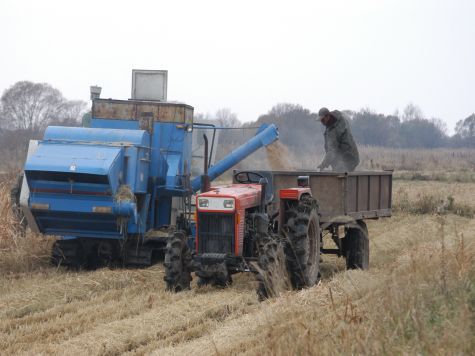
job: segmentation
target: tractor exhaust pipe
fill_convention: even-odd
[[[202,193],[206,192],[210,190],[211,182],[210,178],[208,174],[208,140],[207,136],[203,133],[204,145],[204,167],[203,174],[201,177],[201,187],[200,189]]]
[[[259,182],[261,189],[260,203],[259,212],[261,213],[265,213],[266,194],[266,190],[267,188],[268,182],[267,178],[261,178]]]

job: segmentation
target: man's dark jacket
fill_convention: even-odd
[[[359,153],[351,133],[350,127],[348,122],[344,117],[340,111],[336,110],[330,113],[334,118],[333,123],[327,126],[324,134],[325,144],[325,156],[320,166],[321,168],[325,168],[331,166],[333,171],[348,172],[353,171],[359,163]]]

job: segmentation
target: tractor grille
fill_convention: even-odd
[[[235,222],[235,215],[227,213],[198,213],[198,253],[216,253],[233,254],[234,252]]]

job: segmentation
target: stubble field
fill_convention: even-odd
[[[317,286],[301,291],[286,292],[279,297],[259,303],[251,275],[237,275],[231,287],[224,289],[208,287],[198,289],[194,283],[192,290],[177,294],[165,292],[164,269],[159,265],[144,269],[82,271],[76,272],[48,266],[48,255],[52,240],[29,234],[22,238],[15,229],[9,207],[6,182],[0,186],[0,354],[76,354],[80,355],[153,354],[161,355],[256,354],[470,354],[475,352],[475,285],[474,257],[475,253],[475,182],[396,180],[394,184],[394,217],[368,222],[371,255],[369,271],[345,271],[344,260],[336,257],[324,257],[322,281]],[[453,197],[451,206],[445,203]]]

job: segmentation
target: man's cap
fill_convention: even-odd
[[[328,110],[326,107],[322,107],[319,111],[318,114],[319,119],[321,119],[327,115],[330,114],[329,108]]]

